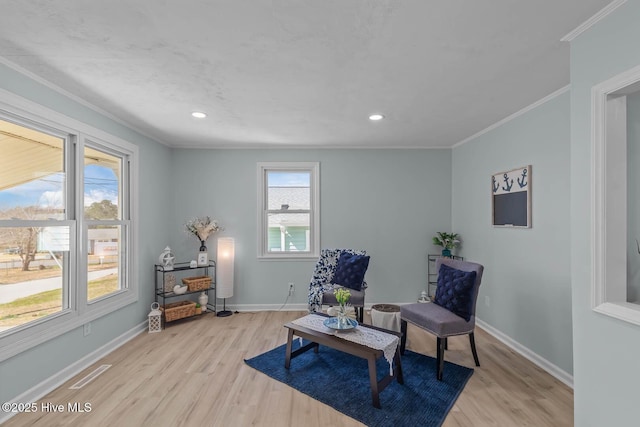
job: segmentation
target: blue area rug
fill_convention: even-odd
[[[381,409],[372,407],[367,360],[321,346],[318,355],[311,350],[291,360],[290,370],[284,368],[286,346],[282,345],[272,350],[244,361],[250,366],[322,402],[370,427],[381,426],[440,426],[471,376],[473,369],[445,362],[443,381],[436,381],[436,359],[407,350],[402,357],[404,384],[398,384],[395,380],[380,393]],[[389,365],[382,357],[378,362],[377,369],[379,380],[389,372]],[[294,350],[300,346],[297,338],[294,342]]]

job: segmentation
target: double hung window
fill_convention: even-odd
[[[53,113],[59,120],[24,112],[15,113],[11,105],[0,104],[0,251],[0,360],[4,359],[137,300],[131,257],[133,253],[132,192],[136,182],[131,170],[136,165],[137,147],[76,121]]]
[[[312,163],[302,162],[289,162],[285,163],[258,163],[258,202],[259,210],[258,227],[259,231],[258,258],[317,258],[319,253],[319,165],[316,161]]]

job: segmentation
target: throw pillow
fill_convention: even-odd
[[[460,270],[441,264],[438,276],[436,293],[434,302],[468,321],[470,320],[473,308],[472,294],[476,278],[476,271],[467,272]]]
[[[343,252],[339,257],[335,273],[333,279],[333,283],[359,291],[361,290],[365,274],[368,267],[370,257],[368,256]]]

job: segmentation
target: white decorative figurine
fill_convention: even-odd
[[[203,312],[205,312],[207,308],[208,299],[208,295],[203,291],[200,295],[198,299],[199,304],[201,305],[202,311]]]
[[[177,295],[181,295],[186,293],[188,289],[188,286],[186,285],[181,286],[180,284],[176,284],[173,289],[173,292]]]
[[[163,266],[163,270],[166,271],[170,271],[174,269],[174,263],[175,257],[171,250],[169,246],[168,245],[160,255],[159,258],[159,263]]]
[[[422,290],[420,298],[418,300],[419,303],[426,303],[430,302],[429,297],[428,299],[427,292]]]
[[[189,288],[187,285],[182,285],[181,287],[179,283],[173,287],[173,293],[177,295],[181,295],[185,293],[186,293]]]

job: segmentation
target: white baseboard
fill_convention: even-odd
[[[147,329],[147,320],[141,323],[75,362],[28,390],[11,400],[12,403],[36,402],[50,392],[57,388],[70,379],[99,360],[123,345]],[[12,417],[16,413],[8,413],[0,412],[0,425]]]
[[[569,387],[573,389],[573,376],[524,346],[480,319],[476,318],[476,325],[500,341],[504,344],[542,369]]]
[[[306,311],[308,307],[306,303],[288,303],[284,305],[282,304],[230,304],[226,303],[226,309],[230,311],[248,312],[261,311]],[[217,304],[216,308],[219,312],[223,307],[219,304]]]
[[[259,311],[307,311],[308,307],[307,303],[288,303],[283,306],[282,304],[226,304],[226,309],[230,311],[248,312]],[[379,303],[372,303],[370,304],[365,304],[365,310],[369,311],[373,305],[377,304]],[[384,303],[388,304],[402,305],[407,303]],[[215,308],[219,311],[222,307],[218,304]]]

